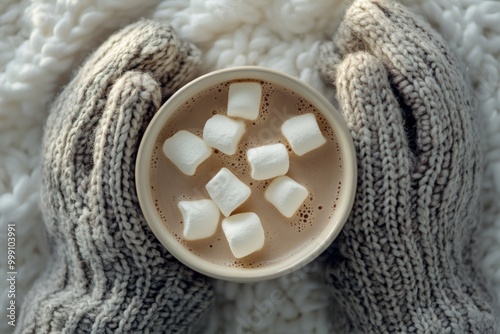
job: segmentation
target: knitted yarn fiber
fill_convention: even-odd
[[[482,168],[476,111],[473,107],[473,97],[457,61],[443,40],[425,23],[398,3],[381,0],[356,0],[349,9],[334,40],[322,45],[319,60],[320,69],[326,80],[336,85],[338,100],[353,137],[357,153],[359,178],[357,195],[352,213],[342,232],[327,270],[327,280],[339,304],[336,317],[339,330],[343,333],[495,333],[495,304],[484,283],[476,258],[476,230],[478,226],[480,205],[478,199]]]
[[[147,333],[184,332],[211,305],[213,294],[209,281],[177,262],[156,239],[149,229],[140,211],[135,189],[134,168],[137,149],[142,133],[164,98],[176,90],[192,76],[200,60],[200,54],[193,45],[179,40],[169,26],[151,21],[140,21],[113,35],[92,55],[52,105],[45,129],[43,148],[42,208],[51,250],[51,259],[43,275],[31,290],[17,328],[17,333]]]

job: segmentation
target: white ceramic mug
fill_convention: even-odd
[[[341,114],[330,104],[328,100],[310,86],[299,80],[286,74],[262,67],[244,66],[215,71],[197,78],[178,90],[159,110],[150,123],[142,139],[138,153],[136,164],[136,187],[141,208],[146,220],[156,237],[171,254],[187,266],[196,271],[215,278],[240,282],[251,282],[274,278],[291,272],[300,268],[315,259],[332,243],[339,233],[348,217],[352,207],[356,190],[357,174],[357,167],[354,147],[350,133]],[[165,226],[155,207],[151,193],[149,172],[154,144],[160,132],[174,112],[184,103],[192,97],[207,88],[221,83],[241,79],[262,80],[278,84],[306,98],[325,118],[333,130],[340,146],[344,168],[341,181],[344,189],[337,203],[334,213],[322,232],[311,242],[297,252],[279,262],[255,268],[244,268],[215,264],[200,257],[190,251],[177,240]]]

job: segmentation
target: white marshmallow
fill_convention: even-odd
[[[315,117],[311,112],[306,114],[300,115],[287,120],[282,124],[281,129],[282,133],[290,144],[293,150],[297,155],[301,156],[323,145],[326,141],[320,130]]]
[[[205,187],[210,196],[226,217],[230,215],[233,211],[247,200],[251,193],[251,189],[234,175],[231,171],[226,168],[222,168],[206,185]]]
[[[203,239],[214,235],[217,228],[220,216],[220,212],[219,209],[213,201],[209,199],[201,199],[203,200],[185,201],[181,201],[178,203],[178,207],[181,212],[184,224],[183,235],[185,240],[194,240]]]
[[[264,194],[265,198],[276,207],[281,214],[288,218],[292,217],[308,196],[309,194],[307,189],[303,186],[287,176],[280,176],[272,181],[269,185]]]
[[[234,215],[223,219],[222,226],[223,231],[228,241],[231,251],[236,258],[241,258],[249,255],[259,250],[263,247],[265,240],[265,234],[259,217],[253,211],[248,213],[243,213]]]
[[[219,150],[224,153],[230,155],[236,153],[238,145],[245,131],[245,125],[243,121],[232,119],[226,116],[217,114],[208,119],[203,130],[203,139],[207,145]]]
[[[289,158],[287,149],[284,144],[279,143],[277,144],[267,145],[249,149],[247,152],[247,158],[251,168],[251,175],[254,180],[263,180],[286,174],[289,168]]]
[[[200,138],[186,130],[181,130],[163,142],[163,151],[166,157],[180,169],[185,175],[193,176],[198,166],[212,154],[212,149]]]
[[[241,82],[230,84],[228,96],[227,116],[238,117],[250,120],[254,120],[258,118],[261,98],[262,90],[260,84],[255,82]]]

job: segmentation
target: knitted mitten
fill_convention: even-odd
[[[179,40],[171,28],[166,25],[149,21],[141,21],[127,27],[111,37],[92,55],[52,105],[46,125],[43,142],[42,189],[42,206],[51,252],[51,258],[43,275],[35,285],[27,298],[17,331],[24,333],[163,333],[184,332],[211,305],[213,294],[208,280],[185,267],[173,258],[156,239],[148,227],[141,213],[135,190],[134,171],[136,153],[143,132],[164,98],[177,89],[191,77],[200,60],[200,54],[193,45]]]
[[[340,329],[345,333],[495,333],[494,301],[487,291],[475,256],[480,204],[478,200],[482,173],[477,115],[473,107],[473,97],[457,61],[441,38],[424,22],[399,4],[382,0],[356,0],[349,9],[334,41],[322,45],[319,58],[320,69],[326,80],[335,84],[339,103],[354,140],[358,162],[358,188],[352,213],[335,245],[327,270],[327,279],[343,313],[335,323],[344,322]]]

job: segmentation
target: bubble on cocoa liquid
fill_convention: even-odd
[[[269,180],[257,180],[253,182],[253,183],[257,189],[264,191],[266,189],[270,182]]]
[[[223,264],[224,266],[231,267],[237,267],[237,261],[233,260],[228,260],[230,261],[224,261]]]
[[[154,198],[154,205],[157,211],[161,211],[159,200],[158,198]],[[150,187],[152,188],[151,190],[154,194],[155,192],[156,191],[154,187]]]
[[[276,92],[276,90],[273,85],[267,82],[262,82],[262,88],[261,109],[261,117],[260,121],[265,121],[270,117],[271,111],[271,101]]]
[[[342,183],[340,180],[337,186],[334,200],[330,207],[330,210],[328,218],[329,220],[333,216],[337,208],[338,202],[339,200],[342,187]],[[324,209],[324,207],[321,208]]]
[[[182,236],[177,233],[173,233],[176,239],[180,244],[191,252],[193,252],[192,248],[189,245],[183,238]]]
[[[291,221],[291,226],[298,232],[302,232],[309,228],[313,226],[316,220],[315,215],[315,211],[317,209],[314,203],[314,197],[311,193],[298,210],[296,214]]]
[[[298,97],[295,107],[297,109],[297,113],[299,114],[303,114],[311,112],[313,112],[316,110],[311,110],[306,107],[306,104],[303,98],[302,97]]]
[[[214,151],[216,157],[224,166],[232,171],[236,175],[245,175],[248,171],[248,165],[246,161],[246,151],[240,148],[236,153],[232,155],[228,155],[221,152],[217,150],[217,152]]]
[[[159,159],[160,159],[158,155],[159,154],[153,154],[151,160],[151,168],[153,169],[157,169],[159,166]]]
[[[249,262],[242,260],[231,260],[233,261],[228,261],[224,263],[227,266],[237,268],[255,268],[260,267],[263,265],[262,261],[247,261]]]
[[[156,140],[154,145],[153,148],[151,156],[150,169],[155,170],[159,168],[159,166],[160,158],[162,153],[161,146],[158,140]]]
[[[316,115],[318,123],[319,126],[324,136],[331,141],[336,143],[337,148],[338,150],[338,145],[336,137],[333,131],[333,129],[324,116],[320,113],[316,111]]]
[[[225,83],[221,83],[213,87],[214,88],[210,91],[214,93],[213,94],[212,96],[213,100],[216,100],[223,99],[226,97],[222,95],[224,95],[224,91],[225,91],[227,92],[227,88],[228,86],[227,82],[223,82]]]

